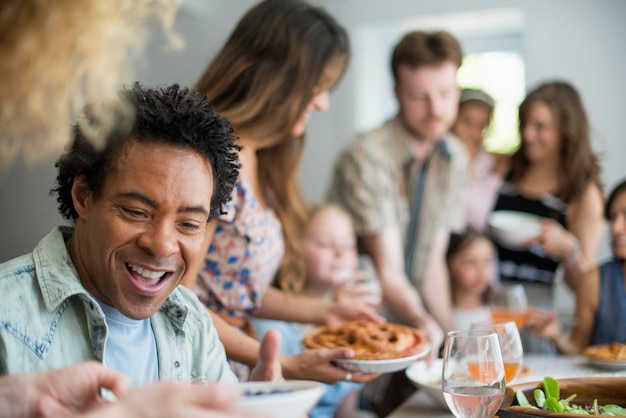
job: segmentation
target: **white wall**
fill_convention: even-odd
[[[626,114],[626,84],[623,79],[626,69],[626,25],[622,24],[626,16],[626,1],[620,0],[482,0],[440,0],[436,2],[421,0],[316,0],[324,6],[347,27],[352,37],[363,25],[400,22],[412,17],[434,16],[462,11],[516,8],[523,14],[526,26],[525,48],[528,86],[532,87],[542,81],[554,78],[564,78],[576,85],[583,97],[598,140],[595,148],[603,151],[604,180],[609,187],[626,175],[622,161],[626,155],[626,142],[622,138],[621,118]],[[192,85],[229,34],[237,20],[256,1],[248,0],[186,0],[178,16],[176,29],[187,40],[187,49],[178,52],[164,51],[162,38],[158,37],[150,44],[138,73],[138,80],[151,85],[175,82],[185,85]],[[61,221],[54,200],[47,194],[54,182],[53,158],[35,167],[27,167],[18,162],[0,181],[0,261],[30,251],[40,238]],[[313,116],[309,129],[308,142],[302,169],[302,179],[307,196],[313,200],[322,199],[329,181],[330,172],[335,156],[355,131],[355,72],[353,66],[331,97],[331,109],[326,113]],[[364,49],[356,50],[354,54],[386,53],[368,45]],[[385,69],[389,66],[388,59],[381,59],[380,66]]]

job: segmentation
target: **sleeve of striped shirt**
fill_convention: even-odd
[[[466,226],[466,218],[464,210],[464,202],[463,204],[465,183],[468,173],[468,167],[469,161],[465,151],[457,147],[452,154],[452,174],[447,208],[448,212],[446,217],[449,230],[455,232],[462,232]]]
[[[384,160],[380,158],[378,153],[353,147],[345,150],[336,163],[331,183],[328,199],[345,207],[351,214],[353,218],[357,235],[373,234],[379,232],[386,227],[397,223],[398,216],[397,199],[394,198],[394,183],[391,173],[386,169]]]

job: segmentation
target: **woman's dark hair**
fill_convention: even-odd
[[[233,126],[224,118],[218,115],[208,103],[205,96],[174,85],[159,89],[144,89],[137,83],[131,88],[122,89],[119,99],[124,103],[124,107],[130,107],[134,117],[126,129],[118,129],[109,133],[99,146],[86,139],[84,132],[97,123],[98,111],[93,105],[85,109],[85,118],[73,128],[73,140],[69,148],[54,165],[58,168],[56,188],[52,189],[51,194],[56,193],[60,213],[67,219],[76,220],[78,215],[74,207],[71,192],[74,181],[79,176],[84,177],[87,186],[95,199],[99,197],[108,174],[115,165],[125,144],[131,142],[166,144],[195,151],[207,160],[212,168],[214,181],[210,212],[210,219],[221,212],[221,208],[229,199],[239,172],[238,145],[234,144]],[[120,118],[118,126],[124,125],[127,115],[116,114]]]
[[[604,215],[606,220],[610,220],[610,214],[611,208],[613,204],[617,197],[626,191],[626,180],[623,180],[614,187],[607,198],[604,210]]]
[[[482,233],[474,228],[468,226],[464,232],[458,233],[451,233],[450,235],[448,247],[446,253],[446,262],[449,263],[452,257],[467,247],[471,244],[478,239],[483,239],[490,240],[487,236]]]
[[[566,203],[571,203],[582,196],[586,188],[592,183],[597,184],[601,190],[600,169],[598,158],[592,149],[590,135],[590,125],[580,95],[572,85],[562,80],[542,84],[529,93],[519,107],[519,128],[521,134],[529,117],[530,108],[537,103],[543,103],[549,107],[561,133],[560,168],[559,188],[556,195]],[[514,183],[520,180],[530,163],[526,157],[523,142],[521,148],[512,156],[511,165],[511,178]]]

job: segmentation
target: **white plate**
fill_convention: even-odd
[[[408,379],[412,381],[414,385],[420,389],[425,391],[432,400],[439,406],[445,409],[448,409],[448,407],[443,394],[441,382],[442,377],[443,359],[436,359],[429,368],[426,362],[417,362],[406,369],[405,373]]]
[[[537,236],[541,231],[541,217],[523,212],[501,210],[492,212],[489,216],[487,222],[490,233],[502,246],[513,249],[517,248],[523,243]]]
[[[272,382],[246,382],[236,385],[242,395],[230,409],[239,412],[252,415],[259,414],[275,418],[300,418],[307,415],[324,393],[325,389],[324,385],[320,382],[293,380],[295,381]]]
[[[395,359],[373,360],[341,359],[334,360],[333,362],[343,369],[353,372],[374,373],[389,373],[402,370],[408,367],[416,361],[430,352],[430,344],[425,344],[424,349],[419,353],[409,356]]]
[[[588,358],[588,362],[592,365],[604,368],[615,370],[622,370],[626,369],[626,361],[622,360],[616,360],[600,359]]]

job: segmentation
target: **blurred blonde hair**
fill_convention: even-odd
[[[328,212],[334,212],[344,218],[349,225],[351,229],[354,229],[354,223],[350,213],[346,209],[340,205],[333,202],[322,202],[316,204],[310,205],[307,212],[308,216],[308,224],[310,225],[314,219],[321,214]]]
[[[0,10],[0,168],[6,168],[20,155],[31,162],[60,151],[68,139],[75,113],[93,99],[113,97],[130,74],[128,62],[145,40],[150,22],[159,20],[174,47],[181,44],[170,29],[177,10],[174,0],[1,0]],[[93,133],[91,140],[97,141],[102,135]]]

